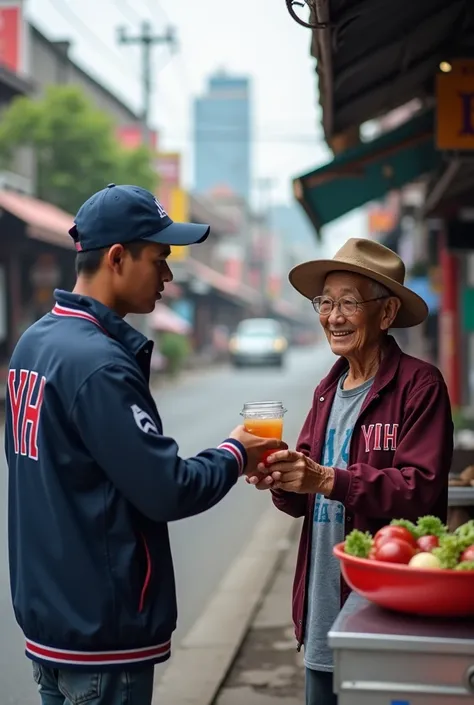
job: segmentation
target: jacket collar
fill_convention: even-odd
[[[55,290],[54,295],[56,302],[52,312],[56,316],[84,319],[99,327],[104,333],[117,340],[135,356],[145,349],[152,350],[153,342],[149,340],[142,334],[126,322],[116,313],[95,299],[61,290]]]
[[[385,342],[385,353],[379,368],[375,376],[374,383],[369,396],[373,397],[391,382],[397,374],[401,357],[403,353],[395,340],[392,336],[388,336]],[[331,387],[335,385],[340,378],[347,370],[349,366],[347,360],[341,357],[335,363],[326,377],[322,380],[320,388],[322,393],[327,392]]]

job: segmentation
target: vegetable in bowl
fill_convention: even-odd
[[[370,533],[354,530],[347,535],[344,545],[344,552],[355,557],[393,563],[404,564],[414,569],[435,569],[469,571],[474,570],[474,520],[470,520],[451,533],[438,517],[427,515],[418,519],[416,523],[405,519],[395,519],[388,525],[383,527],[372,537]]]

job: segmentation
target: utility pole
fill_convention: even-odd
[[[177,45],[174,27],[168,27],[165,33],[161,35],[154,34],[153,29],[150,22],[146,20],[141,23],[141,30],[139,34],[134,36],[128,35],[125,28],[121,27],[118,30],[118,44],[135,45],[141,46],[142,72],[143,102],[142,120],[143,140],[145,145],[150,145],[150,139],[149,122],[152,91],[152,70],[151,65],[152,51],[153,45],[164,44],[169,45],[173,50]]]
[[[157,35],[153,33],[153,29],[150,22],[145,20],[141,24],[141,31],[135,36],[128,35],[126,29],[122,27],[118,27],[118,43],[124,45],[139,45],[141,50],[143,102],[142,111],[142,141],[144,145],[151,147],[151,135],[149,127],[150,111],[151,100],[153,88],[152,81],[152,68],[151,63],[153,46],[159,44],[167,44],[173,49],[177,44],[175,36],[175,31],[173,27],[168,27],[165,33],[161,35]],[[152,337],[147,316],[143,316],[131,315],[129,323],[149,338]]]

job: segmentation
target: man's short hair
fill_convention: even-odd
[[[95,275],[99,270],[103,259],[110,247],[95,250],[91,250],[77,253],[75,262],[76,276],[82,275],[89,277]],[[132,259],[139,259],[142,252],[150,243],[146,241],[135,241],[123,245],[124,249],[130,252]]]

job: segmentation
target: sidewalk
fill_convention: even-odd
[[[213,705],[302,705],[304,701],[304,670],[302,653],[297,653],[291,614],[291,594],[300,529],[299,522],[294,528],[289,548],[283,556],[231,668]]]

